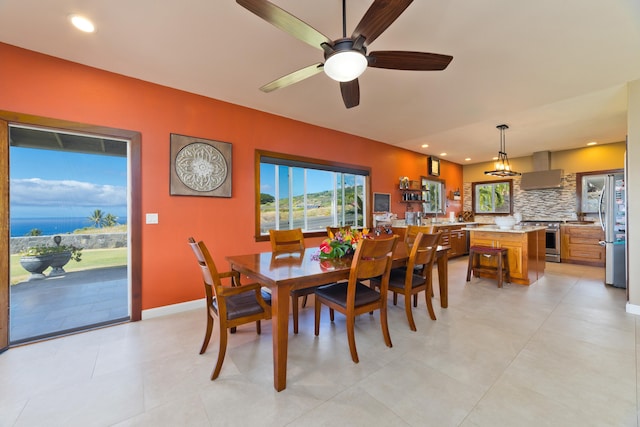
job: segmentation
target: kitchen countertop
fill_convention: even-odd
[[[489,224],[476,227],[466,227],[462,229],[472,231],[484,231],[506,233],[517,233],[521,234],[540,230],[546,230],[547,227],[543,226],[522,226],[519,228],[515,227],[511,229],[501,229],[496,225],[492,224]]]
[[[422,226],[456,226],[460,225],[463,226],[467,226],[476,224],[480,224],[476,222],[457,222],[459,221],[451,222],[439,221],[437,222],[427,222],[422,224]],[[393,227],[401,228],[405,228],[408,226],[405,224],[401,225],[393,225]]]
[[[425,225],[442,226],[451,226],[460,225],[464,226],[475,225],[480,224],[476,222],[457,222],[459,221],[452,222],[444,221],[442,222],[428,223]]]
[[[596,227],[601,228],[601,224],[599,223],[592,222],[586,223],[574,223],[568,222],[570,223],[561,223],[560,226],[563,227],[569,226],[576,227]]]

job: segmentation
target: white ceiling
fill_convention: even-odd
[[[482,0],[417,0],[370,46],[369,50],[412,50],[453,55],[454,59],[446,70],[427,72],[369,69],[360,77],[361,105],[349,110],[343,105],[338,84],[322,73],[294,85],[265,95],[257,88],[285,74],[323,60],[323,53],[272,26],[230,0],[47,0],[0,0],[0,41],[110,71],[372,139],[427,154],[449,153],[445,159],[464,164],[467,156],[472,163],[488,161],[498,152],[499,134],[496,125],[507,122],[506,147],[511,159],[538,151],[578,148],[593,140],[603,143],[624,141],[626,133],[626,83],[640,78],[640,2],[636,0]],[[272,0],[278,5],[334,40],[342,36],[342,0]],[[347,31],[349,35],[372,2],[368,0],[347,0]],[[94,34],[82,34],[69,25],[68,14],[81,13],[93,19],[98,29]]]

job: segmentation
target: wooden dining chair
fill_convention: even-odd
[[[190,236],[188,242],[195,255],[202,274],[205,290],[207,313],[207,324],[205,336],[200,352],[202,355],[206,350],[210,341],[215,319],[218,318],[220,342],[217,362],[210,379],[215,380],[219,374],[225,357],[228,337],[227,330],[247,323],[256,322],[257,334],[261,333],[261,320],[271,319],[270,295],[262,289],[260,284],[256,283],[244,285],[240,283],[240,274],[234,271],[224,272],[218,272],[214,262],[206,246],[202,241],[197,242]],[[223,286],[222,279],[229,279],[231,286]]]
[[[434,226],[424,226],[411,225],[407,226],[404,240],[407,244],[411,246],[420,232],[427,234],[432,234],[434,231]]]
[[[425,292],[425,299],[429,315],[432,320],[436,320],[435,314],[432,303],[433,288],[432,279],[432,271],[436,256],[438,244],[441,236],[441,232],[433,234],[427,234],[420,232],[417,235],[411,248],[406,268],[404,269],[392,269],[388,283],[388,291],[394,292],[394,305],[397,305],[397,294],[404,294],[405,310],[407,319],[411,330],[417,331],[412,313],[411,300],[414,299],[414,306],[416,306],[417,296],[419,292]],[[382,288],[382,279],[375,278],[370,281],[371,285],[377,288]],[[419,271],[414,268],[418,265],[423,265]]]
[[[404,241],[406,237],[407,229],[407,227],[398,227],[392,226],[387,229],[391,232],[391,234],[399,236],[399,241]]]
[[[346,327],[349,345],[352,359],[355,363],[359,362],[354,335],[355,323],[355,317],[361,314],[379,310],[382,331],[385,342],[388,347],[392,347],[387,320],[387,300],[386,296],[394,249],[398,240],[398,235],[387,238],[361,240],[356,250],[352,260],[348,282],[341,282],[329,286],[318,288],[315,293],[315,336],[319,335],[321,304],[329,306],[331,319],[333,322],[333,311],[335,310],[345,315],[347,319]],[[360,281],[381,276],[379,292]]]
[[[270,240],[272,252],[288,252],[305,251],[304,236],[301,228],[295,228],[297,229],[285,230],[269,230]]]
[[[421,232],[427,234],[433,234],[436,227],[432,225],[426,226],[408,225],[406,228],[404,238],[404,242],[411,247],[416,238],[418,233]],[[394,272],[399,275],[400,270],[403,275],[407,267],[399,267],[396,269],[392,269],[392,275]],[[417,294],[414,294],[413,299],[413,304],[415,308],[418,305]],[[414,270],[421,271],[423,266],[420,264],[414,264]],[[397,304],[397,294],[394,293],[394,305]],[[433,291],[432,294],[433,297]]]
[[[276,256],[281,254],[294,253],[303,253],[305,249],[304,236],[301,228],[289,230],[269,230],[272,253]],[[313,287],[309,288],[292,290],[290,293],[292,301],[293,333],[298,334],[299,301],[299,297],[303,297],[302,306],[306,306],[307,299],[308,295],[313,294],[316,288]]]

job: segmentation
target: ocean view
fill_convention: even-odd
[[[28,235],[31,230],[36,228],[42,231],[42,235],[51,235],[72,233],[75,230],[92,226],[92,223],[85,217],[67,217],[57,218],[52,217],[48,218],[11,218],[10,227],[10,237],[20,237]],[[118,217],[118,224],[127,224],[126,216],[122,218]]]

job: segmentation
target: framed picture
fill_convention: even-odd
[[[170,134],[170,195],[181,195],[217,197],[231,197],[232,157],[232,145],[229,143],[175,134]]]
[[[428,174],[434,176],[439,176],[440,174],[440,159],[434,156],[430,156],[428,159]]]
[[[374,197],[373,202],[373,212],[390,212],[390,205],[391,195],[388,193],[374,193],[373,196]]]

